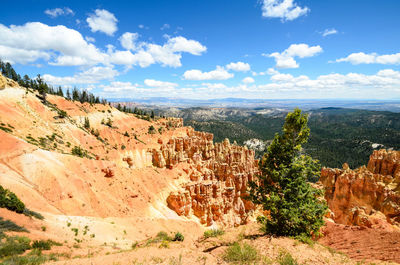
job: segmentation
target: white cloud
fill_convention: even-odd
[[[31,63],[39,59],[49,60],[51,56],[50,57],[50,53],[42,51],[34,50],[27,50],[19,48],[12,48],[14,47],[0,45],[0,58],[2,58],[2,60],[7,61],[13,64],[15,63],[19,63],[24,64]]]
[[[62,26],[49,26],[36,21],[19,26],[12,26],[8,27],[0,24],[0,57],[4,60],[14,63],[32,63],[40,59],[46,60],[50,65],[59,66],[71,66],[94,65],[101,64],[105,65],[114,64],[124,65],[130,67],[137,65],[141,67],[147,67],[153,64],[158,63],[164,66],[177,67],[181,66],[181,61],[182,53],[189,53],[195,55],[200,55],[208,49],[197,41],[188,39],[181,36],[170,38],[162,45],[143,42],[137,43],[138,33],[124,33],[119,39],[123,47],[131,50],[115,50],[114,45],[106,45],[107,51],[102,51],[93,44],[94,39],[88,37],[84,38],[78,31]]]
[[[88,70],[79,73],[72,76],[61,77],[55,76],[48,74],[43,75],[43,79],[47,82],[53,85],[58,85],[81,84],[90,84],[97,83],[103,80],[109,80],[115,78],[120,73],[111,67],[100,67],[96,66],[88,69]]]
[[[293,0],[263,0],[262,11],[262,16],[272,18],[280,18],[284,21],[290,21],[307,14],[311,10],[307,7],[301,7],[296,4]]]
[[[149,79],[145,79],[144,82],[145,85],[150,87],[161,88],[173,88],[178,86],[178,84],[170,82],[159,81],[157,80]]]
[[[123,34],[119,39],[120,42],[122,47],[128,50],[133,50],[137,49],[137,47],[136,42],[139,36],[139,34],[137,33],[133,33],[127,32]]]
[[[159,29],[162,30],[169,29],[170,27],[170,25],[169,24],[165,24]]]
[[[374,90],[397,89],[400,84],[400,72],[389,69],[379,71],[373,75],[368,75],[357,73],[320,75],[315,79],[310,79],[308,76],[302,75],[296,77],[290,74],[274,73],[270,78],[272,82],[264,85],[259,85],[258,88],[262,90],[279,91],[303,91],[307,92],[318,91],[325,97],[329,94],[325,94],[330,92],[332,97],[348,97],[352,91],[352,93],[358,93],[362,95],[367,89]]]
[[[195,70],[190,70],[186,71],[183,75],[183,78],[187,80],[224,80],[232,78],[235,74],[230,73],[220,66],[217,66],[215,70],[208,72],[203,72],[199,70],[193,69]]]
[[[203,83],[185,87],[180,87],[174,83],[165,82],[149,79],[143,85],[135,84],[128,82],[113,82],[109,85],[100,85],[104,92],[110,92],[105,96],[112,97],[121,97],[121,95],[129,97],[144,95],[149,96],[168,96],[175,95],[179,97],[202,98],[225,98],[227,94],[233,97],[264,98],[285,98],[288,94],[293,98],[366,98],[370,97],[381,98],[387,98],[389,93],[393,96],[400,95],[400,71],[396,71],[392,69],[385,69],[371,75],[367,75],[359,73],[338,74],[334,73],[325,75],[321,75],[313,78],[303,75],[296,76],[289,74],[284,74],[275,70],[270,72],[270,82],[258,85],[242,82],[231,87],[221,83]]]
[[[233,62],[231,63],[227,65],[226,64],[226,68],[230,70],[237,71],[245,72],[250,70],[250,65],[247,63],[241,62],[233,63]]]
[[[147,67],[155,63],[159,63],[163,66],[178,67],[182,66],[181,61],[182,53],[186,52],[195,55],[200,55],[208,49],[196,40],[189,40],[182,36],[178,36],[173,38],[169,38],[165,44],[161,45],[150,43],[145,43],[143,42],[138,45],[131,43],[137,51],[134,55],[128,51],[123,52],[119,51],[110,54],[112,63],[130,64],[137,65],[141,67]],[[131,46],[128,40],[127,43],[124,44],[126,48]]]
[[[243,79],[242,82],[246,84],[254,83],[255,82],[254,78],[250,77],[247,77]]]
[[[105,61],[104,54],[91,43],[87,43],[79,32],[61,25],[55,26],[50,26],[37,22],[32,22],[19,26],[12,25],[9,27],[0,24],[0,41],[2,48],[0,52],[0,56],[7,60],[17,63],[23,63],[33,62],[40,58],[47,60],[55,57],[55,61],[49,63],[53,65],[87,65],[100,63]]]
[[[125,82],[115,81],[113,82],[112,82],[108,85],[100,85],[100,89],[101,88],[106,92],[113,92],[130,91],[134,91],[132,92],[139,91],[143,91],[139,84],[133,84],[130,82]]]
[[[62,8],[46,9],[44,13],[48,15],[53,18],[55,18],[62,15],[72,15],[72,17],[75,13],[70,8],[66,7]]]
[[[339,32],[335,29],[334,28],[330,29],[326,29],[322,32],[321,33],[322,36],[325,37],[331,35],[337,34]]]
[[[86,36],[85,39],[87,42],[91,42],[94,43],[95,41],[96,40],[92,37]]]
[[[362,53],[364,52],[361,52],[357,53],[353,53],[348,56],[344,58],[337,59],[336,62],[350,62],[350,63],[355,65],[362,64],[391,64],[395,65],[400,64],[400,53],[383,55],[379,55],[375,53],[368,54]]]
[[[224,89],[228,87],[225,84],[221,83],[202,83],[201,85],[207,88],[208,89],[213,89],[211,90],[218,89]]]
[[[173,52],[185,52],[190,53],[194,55],[200,55],[208,49],[199,42],[194,40],[189,40],[181,36],[178,36],[173,38],[168,39],[168,41],[166,45],[164,45],[166,49],[168,49],[172,51]]]
[[[117,23],[118,21],[114,15],[108,11],[104,9],[96,9],[94,14],[90,14],[88,18],[86,20],[92,32],[96,32],[99,31],[111,36],[117,31]]]
[[[290,47],[281,53],[275,52],[271,54],[262,54],[265,56],[271,57],[275,58],[277,68],[298,68],[299,66],[297,62],[295,61],[294,57],[302,58],[311,57],[316,55],[322,52],[323,50],[319,45],[315,46],[309,46],[306,44],[291,44]]]

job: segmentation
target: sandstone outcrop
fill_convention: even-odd
[[[325,188],[325,198],[331,211],[333,212],[333,219],[339,223],[353,225],[370,226],[382,224],[386,221],[392,224],[400,225],[400,152],[396,151],[378,150],[371,155],[367,168],[364,166],[352,171],[346,164],[342,169],[337,169],[323,168],[321,174],[320,180]]]
[[[18,83],[11,79],[7,78],[0,74],[0,90],[5,88],[8,87],[18,87]]]
[[[233,226],[245,223],[249,215],[254,209],[253,204],[245,199],[247,192],[247,185],[259,171],[258,166],[258,161],[254,159],[254,151],[235,145],[231,145],[228,139],[221,143],[213,144],[213,135],[209,133],[197,132],[190,128],[188,130],[187,137],[172,138],[166,143],[161,145],[160,149],[153,149],[153,165],[161,168],[166,167],[172,169],[179,163],[187,162],[188,166],[185,170],[190,179],[187,183],[183,184],[181,189],[170,194],[167,199],[168,207],[175,211],[180,216],[189,216],[193,215],[199,218],[201,223],[209,226],[215,223],[224,225]]]

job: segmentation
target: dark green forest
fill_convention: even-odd
[[[314,158],[319,159],[323,166],[332,167],[341,167],[344,162],[347,162],[352,169],[367,164],[370,155],[374,149],[372,145],[375,143],[375,148],[392,148],[396,150],[400,150],[400,114],[390,112],[334,108],[324,108],[308,111],[309,119],[308,124],[311,130],[310,140],[304,147],[306,153]],[[275,133],[280,131],[283,124],[286,111],[280,114],[268,115],[259,114],[247,115],[235,115],[229,116],[223,119],[203,120],[185,119],[185,125],[192,126],[197,130],[210,132],[214,134],[214,140],[217,142],[227,138],[240,144],[249,139],[254,138],[265,140],[269,140],[273,139]],[[262,152],[258,152],[259,158]]]

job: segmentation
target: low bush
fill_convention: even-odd
[[[240,244],[236,242],[231,246],[227,248],[225,252],[223,257],[225,261],[240,264],[249,264],[255,262],[258,258],[258,254],[256,249],[250,245],[246,243],[242,244]]]
[[[182,233],[178,232],[177,232],[174,237],[173,240],[174,241],[182,241],[180,242],[184,241],[184,237]]]
[[[6,237],[0,244],[0,258],[16,255],[22,254],[23,253],[27,250],[31,248],[30,243],[30,239],[26,237],[14,236],[12,237]]]
[[[298,263],[296,259],[292,257],[292,256],[289,252],[281,250],[278,256],[277,260],[278,264],[283,265],[298,265]]]
[[[33,240],[32,247],[33,249],[46,250],[50,250],[52,245],[51,242],[42,240],[35,240],[34,242]]]
[[[204,233],[204,238],[216,237],[224,234],[224,231],[220,229],[213,229],[209,230],[206,230]]]

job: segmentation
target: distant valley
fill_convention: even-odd
[[[374,149],[387,148],[400,149],[400,114],[395,112],[363,109],[357,109],[358,105],[349,105],[354,108],[325,107],[314,109],[308,109],[311,105],[305,103],[305,109],[310,116],[309,124],[311,131],[309,143],[305,147],[305,151],[313,157],[319,159],[324,167],[339,167],[346,162],[353,168],[359,167],[367,162],[370,154]],[[266,147],[276,132],[280,131],[287,113],[294,106],[288,105],[279,107],[270,107],[266,108],[260,107],[251,108],[235,107],[176,107],[145,105],[140,104],[141,108],[152,110],[158,115],[162,116],[183,118],[186,126],[191,126],[200,131],[210,132],[214,134],[216,143],[227,138],[240,144],[245,144],[256,150],[256,155],[260,158]],[[391,105],[383,104],[376,104],[381,109],[389,109]],[[138,105],[130,102],[124,102],[130,108]],[[343,101],[340,105],[347,105]],[[315,101],[314,105],[319,106]]]

